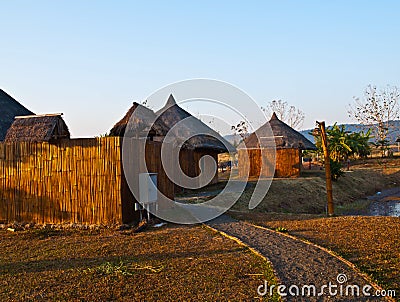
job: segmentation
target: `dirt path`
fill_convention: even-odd
[[[287,286],[285,291],[287,294],[286,301],[386,301],[381,297],[364,297],[362,293],[363,286],[370,284],[364,278],[339,259],[327,252],[315,246],[279,233],[252,225],[245,222],[235,220],[226,215],[223,215],[216,219],[207,223],[210,227],[234,237],[251,247],[270,260],[273,266],[280,284]],[[329,282],[333,285],[337,285],[337,288],[332,287],[332,293],[337,289],[338,295],[329,295],[329,288],[323,288],[324,295],[317,297],[298,296],[294,297],[290,295],[288,288],[293,285],[292,291],[295,293],[297,285],[301,293],[303,285],[315,285],[317,296],[321,291],[323,285],[329,286]],[[352,296],[350,291],[348,296],[345,296],[347,285],[358,285],[360,289],[360,296]],[[347,281],[340,284],[337,280],[338,274],[345,274]],[[369,290],[370,294],[375,294],[375,288]],[[343,296],[340,296],[340,288],[343,288]],[[256,294],[258,289],[254,289]],[[306,288],[305,293],[309,292]]]

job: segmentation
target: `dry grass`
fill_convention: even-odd
[[[351,170],[347,172],[337,181],[333,183],[333,193],[334,201],[338,214],[346,210],[351,210],[355,207],[362,207],[368,205],[359,201],[361,199],[374,194],[382,189],[399,186],[400,182],[400,158],[380,159],[378,158],[359,161],[352,163]],[[317,169],[311,170],[304,169],[300,178],[287,178],[273,179],[268,193],[254,211],[264,213],[268,212],[277,213],[298,213],[321,214],[325,213],[326,209],[326,196],[325,171]],[[206,201],[216,195],[224,188],[227,179],[229,179],[230,172],[219,173],[219,178],[224,181],[198,190],[187,190],[176,197],[184,201],[197,203]],[[248,181],[246,188],[238,202],[233,206],[232,211],[248,212],[248,203],[253,193],[257,181]],[[237,175],[237,169],[232,169],[232,180],[237,181],[241,181]],[[259,180],[262,182],[268,182],[271,180]],[[210,197],[206,194],[210,192]],[[200,197],[195,198],[196,194]]]
[[[283,213],[299,213],[320,214],[325,213],[326,199],[325,175],[324,171],[316,170],[304,170],[301,177],[288,179],[273,179],[267,195],[254,211],[264,213],[268,212]],[[360,161],[353,165],[350,172],[346,172],[338,181],[333,183],[333,192],[334,202],[337,208],[347,207],[360,199],[374,194],[384,188],[399,186],[400,182],[400,158],[385,159],[385,161],[378,159]],[[255,182],[249,182],[247,188],[232,210],[248,212],[248,203],[255,187]]]
[[[308,240],[332,250],[353,263],[387,289],[394,289],[400,294],[400,217],[349,217],[323,218],[326,201],[324,171],[310,171],[305,170],[301,178],[293,179],[277,179],[273,180],[270,190],[260,205],[252,211],[247,210],[247,205],[251,192],[251,188],[245,192],[241,201],[233,208],[232,215],[237,218],[247,220],[274,229],[282,228],[287,230],[291,235]],[[373,194],[385,188],[396,187],[400,186],[400,159],[395,157],[390,159],[369,159],[353,163],[351,171],[334,183],[333,189],[334,201],[336,209],[350,209],[367,206],[369,204],[359,199]]]
[[[256,288],[266,280],[271,283],[274,279],[272,270],[268,263],[256,256],[247,249],[213,231],[200,226],[182,227],[172,226],[160,229],[152,229],[144,233],[135,234],[123,233],[111,230],[87,231],[32,230],[14,233],[0,230],[1,245],[0,262],[0,301],[50,300],[65,301],[183,301],[208,301],[225,300],[248,301],[257,296]]]
[[[400,292],[400,218],[396,217],[351,217],[319,218],[313,219],[306,215],[302,215],[296,218],[296,215],[286,215],[260,214],[247,214],[243,213],[234,215],[238,218],[250,221],[256,224],[262,225],[273,229],[282,228],[287,229],[290,234],[300,238],[305,239],[329,249],[335,252],[353,263],[362,271],[368,274],[379,284],[387,289],[394,289],[398,295]]]

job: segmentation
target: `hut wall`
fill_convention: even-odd
[[[69,222],[87,224],[111,224],[125,222],[133,222],[137,220],[137,214],[133,210],[135,200],[131,193],[124,177],[121,161],[121,137],[107,137],[94,139],[61,140],[55,144],[22,142],[16,143],[0,144],[0,220],[5,222],[20,221],[40,223],[62,223]],[[159,163],[154,162],[159,158],[160,144],[148,143],[150,149],[146,151],[146,157],[152,160],[150,171],[159,173],[158,182],[159,190],[173,198],[173,189]]]
[[[179,163],[182,170],[186,175],[190,177],[194,177],[197,176],[197,171],[195,163],[195,151],[191,149],[181,149],[179,152]]]
[[[207,155],[212,157],[215,162],[216,168],[215,173],[213,178],[209,184],[214,184],[218,182],[218,152],[211,150],[195,150],[193,155],[194,155],[195,170],[196,176],[200,175],[201,170],[200,169],[200,160],[203,156]],[[207,172],[207,169],[212,167],[205,167],[205,168]]]
[[[204,155],[208,155],[212,157],[216,164],[216,168],[218,165],[218,152],[212,150],[204,149],[198,149],[194,150],[188,149],[181,149],[179,155],[180,166],[182,170],[187,176],[192,177],[197,177],[200,173],[200,160]],[[218,169],[216,169],[214,177],[209,184],[213,184],[218,182]],[[178,185],[175,185],[175,192],[183,192],[185,189]]]
[[[129,148],[129,152],[124,159],[125,168],[134,170],[128,171],[124,170],[121,189],[122,195],[122,221],[125,223],[130,223],[139,221],[140,213],[134,210],[137,201],[131,190],[135,191],[135,196],[139,196],[138,188],[139,186],[139,182],[138,177],[139,173],[157,173],[157,185],[160,193],[158,197],[159,204],[159,208],[165,208],[166,203],[162,201],[166,198],[173,200],[174,198],[174,185],[168,177],[163,167],[161,160],[161,149],[162,143],[146,140],[145,149],[143,149],[144,145],[142,139],[124,138],[124,143],[125,148]],[[130,184],[135,186],[130,187],[126,179],[126,174],[133,178],[130,180]],[[145,164],[139,159],[143,158],[144,153]]]
[[[250,177],[269,177],[272,175],[283,178],[300,176],[301,153],[299,149],[292,148],[294,149],[276,149],[275,155],[275,160],[272,152],[267,149],[242,149],[238,150],[238,161],[239,169],[238,173],[240,178]],[[261,165],[264,164],[264,168],[261,172]],[[275,161],[275,172],[273,165],[274,159]],[[245,157],[247,152],[248,158]]]
[[[57,119],[57,126],[55,127],[51,136],[52,139],[68,139],[70,138],[70,134],[67,126],[63,119],[61,117]]]
[[[185,174],[190,177],[195,177],[196,175],[196,171],[194,163],[194,150],[188,149],[180,149],[179,152],[179,164],[184,174]],[[175,192],[180,193],[184,191],[184,188],[177,184],[174,185],[175,189]]]
[[[238,170],[239,176],[240,178],[244,178],[248,176],[251,177],[259,177],[261,172],[261,149],[252,149],[244,150],[246,149],[242,149],[238,150],[238,164],[239,172]],[[246,157],[246,152],[247,154],[248,157]]]
[[[288,177],[300,177],[301,155],[301,150],[296,148],[291,149],[276,149],[276,160],[275,177],[287,178]]]

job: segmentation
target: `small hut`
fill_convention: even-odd
[[[244,140],[244,142],[238,147],[239,177],[246,177],[248,174],[250,177],[269,176],[279,177],[283,178],[300,176],[302,159],[302,150],[316,150],[315,145],[308,140],[300,133],[278,119],[277,115],[274,112],[269,122],[262,126]],[[275,171],[271,171],[273,156],[270,148],[263,144],[263,139],[274,139],[276,148],[275,157]],[[270,128],[274,137],[270,137]],[[261,167],[262,163],[264,166],[262,171]]]
[[[207,167],[201,167],[200,159],[207,155],[213,158],[217,168],[218,166],[218,154],[228,152],[232,152],[236,149],[215,131],[183,109],[177,104],[172,94],[171,94],[163,108],[155,113],[159,118],[168,128],[172,130],[175,137],[178,143],[182,143],[182,147],[179,156],[180,165],[183,172],[190,177],[197,177],[203,169],[207,169]],[[218,168],[215,174],[210,184],[218,183]]]
[[[144,138],[145,137],[150,140],[159,141],[164,141],[168,133],[169,142],[177,146],[181,145],[179,156],[180,165],[183,172],[190,177],[195,177],[199,175],[202,168],[208,169],[205,167],[200,167],[200,160],[204,155],[208,155],[212,157],[218,167],[218,154],[221,153],[234,150],[234,147],[226,141],[216,132],[176,104],[174,97],[170,95],[164,107],[155,113],[151,110],[135,102],[126,114],[110,131],[110,136],[124,136],[126,131],[129,131],[128,137]],[[218,181],[217,170],[211,183],[215,183]],[[186,141],[185,137],[189,137]]]
[[[50,142],[61,139],[70,139],[70,134],[68,128],[62,117],[62,112],[57,114],[32,115],[26,116],[17,116],[6,134],[5,142]]]
[[[12,97],[0,88],[0,141],[3,141],[6,135],[7,131],[10,127],[14,121],[15,116],[30,115],[35,114],[27,109]]]

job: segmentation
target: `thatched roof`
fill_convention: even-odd
[[[125,135],[126,128],[131,118],[132,118],[128,131],[127,135],[133,137],[141,137],[148,134],[151,136],[165,136],[169,129],[163,122],[159,120],[155,121],[156,119],[156,114],[150,109],[144,106],[134,102],[132,106],[121,120],[117,123],[114,126],[110,131],[110,136],[121,136],[121,137]]]
[[[68,128],[61,116],[63,114],[49,114],[45,115],[41,115],[19,116],[15,118],[15,120],[7,132],[5,142],[46,142],[58,139],[70,139],[70,134]]]
[[[238,149],[249,148],[261,148],[267,146],[263,144],[267,144],[272,139],[269,129],[273,132],[273,137],[275,141],[276,148],[282,148],[280,149],[290,148],[298,148],[304,150],[312,150],[316,149],[315,145],[307,139],[300,133],[289,126],[285,123],[278,119],[277,115],[274,112],[270,120],[270,121],[265,124],[258,129],[248,137],[244,141],[239,147]]]
[[[27,109],[13,98],[1,89],[0,90],[0,141],[4,140],[5,137],[8,130],[14,121],[15,116],[30,115],[34,114]]]
[[[191,137],[186,141],[184,145],[186,148],[197,149],[212,149],[219,152],[231,152],[236,149],[215,131],[183,109],[177,104],[172,94],[171,93],[164,107],[155,113],[159,118],[170,130],[172,127],[173,133],[177,139],[187,137]],[[173,128],[176,125],[178,127]]]

